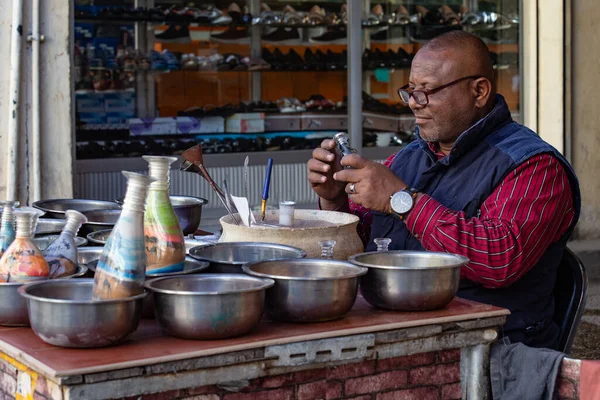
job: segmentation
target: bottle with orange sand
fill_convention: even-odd
[[[44,252],[44,256],[50,267],[50,278],[58,278],[76,273],[78,256],[77,249],[75,242],[75,237],[82,224],[87,223],[87,218],[79,212],[74,210],[67,210],[65,214],[67,221],[59,237],[53,242],[52,242]]]
[[[108,238],[98,261],[94,281],[92,299],[97,300],[112,299],[129,297],[142,293],[146,267],[146,255],[144,241],[144,213],[146,197],[149,184],[155,180],[148,176],[132,172],[122,171],[127,179],[127,188],[121,214]]]
[[[2,216],[0,220],[0,257],[15,239],[15,231],[14,208],[19,206],[19,202],[15,201],[4,201],[0,203],[2,206]]]
[[[169,196],[169,188],[170,166],[176,159],[175,157],[161,156],[142,156],[149,164],[149,175],[156,179],[149,187],[144,220],[144,229],[147,263],[147,272],[152,273],[179,272],[183,270],[185,258],[185,245],[183,233],[178,219],[173,209]]]
[[[42,254],[32,240],[31,230],[34,219],[36,216],[35,212],[27,211],[15,211],[16,221],[17,227],[15,239],[0,258],[0,282],[26,282],[49,279],[49,266]]]

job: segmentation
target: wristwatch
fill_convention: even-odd
[[[416,189],[411,189],[407,187],[400,191],[393,194],[390,198],[390,204],[393,215],[394,213],[400,220],[404,220],[408,214],[414,207],[416,197],[418,193]]]

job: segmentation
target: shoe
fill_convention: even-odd
[[[395,11],[394,16],[394,24],[399,25],[407,25],[411,22],[410,19],[409,13],[406,7],[405,6],[401,6]]]
[[[342,44],[347,42],[347,36],[345,27],[330,27],[326,32],[319,36],[313,37],[309,39],[309,42],[319,44],[319,43],[326,44],[324,43],[331,44]]]
[[[269,43],[278,44],[284,44],[289,45],[296,44],[300,44],[301,41],[299,32],[297,28],[281,27],[270,33],[262,37],[262,40]]]
[[[409,44],[410,40],[407,35],[404,27],[394,27],[390,26],[381,29],[374,33],[370,37],[371,41],[376,43],[399,44]]]
[[[188,26],[182,25],[173,24],[168,26],[166,30],[158,34],[155,34],[155,39],[160,42],[169,43],[188,43],[191,41],[190,34]]]
[[[250,37],[247,28],[243,28],[232,26],[227,30],[222,33],[215,35],[211,35],[210,40],[223,43],[229,43],[250,44]]]
[[[444,26],[445,25],[456,25],[460,24],[460,19],[458,15],[454,12],[454,10],[447,5],[442,5],[439,11],[442,17]]]
[[[362,21],[363,26],[374,26],[382,24],[384,17],[383,7],[379,4],[377,4],[372,8],[370,13],[367,15],[366,19]]]
[[[311,9],[307,17],[305,18],[304,23],[306,23],[312,25],[321,25],[325,22],[326,12],[325,10],[321,8],[317,5],[316,5],[311,8]]]
[[[184,70],[198,70],[199,66],[197,57],[193,54],[183,54],[181,58],[181,69]]]
[[[431,11],[423,6],[416,6],[417,14],[418,12],[420,19],[420,24],[425,25],[435,26],[442,25],[443,21],[442,17],[439,13],[435,11]]]
[[[169,51],[165,49],[162,53],[162,56],[166,63],[167,69],[168,70],[179,70],[180,68],[180,63],[178,59],[174,54]]]
[[[512,28],[504,30],[499,30],[493,29],[473,32],[478,36],[487,44],[507,44],[518,43],[518,26],[513,26]]]
[[[304,60],[294,49],[290,49],[288,53],[285,58],[286,58],[286,62],[288,66],[288,69],[293,70],[303,70],[304,68]]]
[[[462,25],[450,25],[448,26],[440,26],[432,27],[422,26],[417,30],[417,34],[410,37],[411,41],[415,43],[425,43],[430,40],[444,33],[455,30],[462,30]]]
[[[284,16],[283,14],[283,22],[287,25],[295,25],[302,24],[304,20],[305,14],[297,12],[294,8],[289,5],[285,5],[287,6],[283,9]]]
[[[154,50],[150,52],[148,59],[150,63],[150,69],[156,71],[163,71],[168,70],[168,69],[166,61],[160,53]]]

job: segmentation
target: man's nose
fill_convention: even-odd
[[[409,101],[409,108],[414,111],[416,109],[421,109],[425,107],[425,106],[420,104],[416,101],[414,96],[410,96]]]

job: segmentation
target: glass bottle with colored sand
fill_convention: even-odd
[[[129,297],[142,293],[146,267],[146,256],[144,242],[144,213],[146,197],[149,184],[154,181],[152,177],[132,172],[122,171],[127,179],[127,187],[121,214],[108,238],[98,261],[95,274],[92,299],[97,300],[113,299]]]
[[[77,262],[78,258],[77,247],[75,243],[75,237],[81,226],[87,222],[87,218],[79,212],[74,210],[66,210],[66,224],[58,238],[48,246],[44,252],[44,256],[50,267],[50,278],[57,278],[74,274],[77,268]]]
[[[49,266],[37,246],[33,243],[32,238],[31,230],[34,220],[37,216],[35,212],[27,211],[15,211],[16,222],[17,226],[16,235],[15,239],[0,258],[0,282],[26,282],[49,279]]]
[[[14,201],[4,201],[0,203],[2,206],[2,216],[0,220],[0,256],[2,255],[14,240],[16,235],[15,226],[14,207],[18,206],[20,202]]]
[[[178,159],[174,157],[162,156],[142,156],[149,164],[149,175],[155,179],[149,189],[144,220],[144,230],[148,273],[156,273],[177,272],[184,270],[185,254],[185,245],[183,233],[178,219],[173,209],[169,196],[170,165]]]

